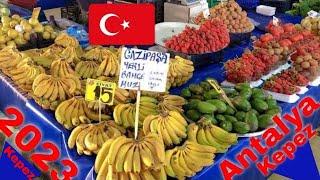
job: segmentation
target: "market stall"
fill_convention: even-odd
[[[305,59],[306,54],[300,54],[295,51],[286,53],[284,48],[289,46],[285,39],[290,39],[292,45],[288,50],[305,43],[303,39],[318,42],[320,38],[310,34],[318,30],[313,27],[313,21],[305,19],[300,26],[290,26],[285,23],[300,23],[303,18],[281,13],[275,14],[283,25],[270,24],[272,17],[261,16],[253,11],[239,11],[237,6],[231,5],[235,12],[229,16],[239,16],[239,21],[235,18],[231,19],[206,21],[201,14],[193,20],[200,26],[183,32],[195,35],[204,32],[213,36],[211,40],[220,42],[207,49],[202,46],[203,42],[197,42],[200,48],[180,47],[174,43],[181,37],[187,44],[189,39],[179,33],[173,39],[162,44],[172,54],[182,56],[171,59],[172,63],[169,67],[168,83],[171,87],[168,94],[155,95],[151,92],[143,94],[140,106],[149,114],[141,112],[141,142],[146,141],[146,145],[141,145],[140,151],[149,148],[149,152],[156,154],[152,164],[157,164],[161,170],[147,169],[153,166],[142,159],[140,164],[148,170],[149,175],[156,177],[178,176],[187,177],[191,179],[223,179],[219,165],[224,159],[235,160],[235,155],[249,145],[249,136],[260,136],[264,130],[272,126],[271,119],[272,115],[289,113],[293,107],[298,106],[300,100],[306,97],[312,97],[320,103],[320,88],[317,82],[319,66],[314,73],[311,68],[317,59]],[[134,115],[137,92],[116,89],[115,100],[116,105],[112,108],[105,106],[100,107],[99,103],[93,102],[88,103],[84,99],[86,79],[90,78],[108,81],[117,82],[118,73],[121,65],[116,63],[120,53],[118,48],[91,47],[87,49],[81,48],[77,39],[66,34],[59,34],[48,25],[44,27],[32,19],[30,25],[38,31],[36,36],[49,45],[40,47],[43,43],[31,43],[33,50],[24,47],[30,45],[28,37],[16,42],[17,34],[11,33],[13,40],[5,41],[3,48],[0,52],[0,67],[2,71],[0,82],[0,110],[4,112],[7,107],[12,106],[18,107],[23,113],[25,117],[25,123],[33,123],[42,130],[43,139],[54,142],[60,150],[60,159],[69,158],[77,164],[79,171],[77,178],[86,179],[104,178],[108,172],[101,172],[102,167],[109,169],[104,163],[111,158],[98,152],[105,151],[108,142],[113,143],[111,138],[118,138],[125,134],[127,139],[133,138]],[[155,144],[168,152],[177,151],[175,147],[184,148],[196,144],[207,150],[206,155],[215,161],[210,161],[200,167],[193,166],[197,171],[184,174],[175,168],[167,170],[167,165],[161,164],[161,159],[159,153],[154,153],[150,144]],[[267,58],[271,59],[275,56],[280,57],[287,63],[288,58],[292,58],[292,64],[295,68],[294,73],[303,74],[302,80],[297,80],[301,85],[287,82],[295,90],[275,89],[269,78],[277,77],[281,79],[284,72],[291,73],[283,69],[273,75],[267,74],[285,64],[281,61],[263,65],[273,66],[269,69],[265,67],[259,75],[260,69],[254,66],[255,72],[251,75],[238,73],[235,68],[227,68],[232,62],[245,63],[249,56],[251,61],[257,61],[269,62]],[[237,90],[226,94],[233,101],[230,105],[227,98],[218,98],[219,94],[213,95],[206,94],[205,91],[212,92],[215,88],[210,87],[198,93],[199,84],[205,84],[206,78],[213,78],[225,88],[224,84],[228,86],[224,91],[238,83],[250,82]],[[191,139],[192,133],[191,127],[197,126],[204,132],[206,127],[216,128],[224,132],[229,139],[221,139],[223,147],[207,142],[200,140],[195,131],[195,139]],[[234,179],[265,179],[255,165],[251,165],[244,173]],[[162,130],[152,127],[154,121],[162,121],[156,126],[161,126],[165,129],[176,123],[184,126],[181,131],[171,131],[167,134],[172,138],[167,139],[163,133],[170,130]],[[320,126],[320,110],[311,116],[303,119],[305,124],[311,124],[315,128]],[[279,149],[283,144],[294,136],[294,132],[290,132],[285,138],[268,152],[268,156]],[[199,54],[210,54],[209,58],[217,58],[217,51],[221,56],[218,63],[210,59],[203,64],[195,62],[201,60]],[[92,143],[84,135],[92,130],[97,134],[101,134],[102,139]],[[302,31],[306,34],[300,39],[292,40],[284,33],[293,33]],[[235,100],[248,96],[249,109]],[[266,108],[258,104],[262,101],[271,101],[275,103],[274,99],[278,100],[272,109],[269,103]],[[260,50],[268,47],[268,52],[272,51],[272,55],[268,54],[266,58],[260,57]],[[225,10],[218,5],[217,9],[212,11],[212,15],[220,16]],[[234,41],[229,38],[229,32],[239,38],[238,34],[250,34]],[[253,114],[258,124],[247,122],[247,114]],[[133,168],[123,162],[125,167],[114,167],[119,171]],[[289,27],[290,31],[278,33],[275,29]],[[237,115],[234,110],[244,112],[243,122]],[[282,52],[276,53],[280,47],[274,47],[272,43],[281,43]],[[190,106],[195,96],[198,102],[195,108]],[[303,93],[298,92],[303,84],[308,91]],[[13,45],[18,45],[18,49],[10,49],[4,45]],[[158,132],[157,137],[142,134]],[[164,101],[169,97],[174,99],[172,104]],[[162,136],[165,140],[157,144],[158,136]],[[240,21],[241,17],[247,15],[251,19]],[[176,122],[164,123],[163,117]],[[264,40],[267,31],[270,36],[271,40]],[[299,98],[293,102],[290,97],[294,95]],[[262,82],[256,87],[253,82],[258,80]],[[180,151],[182,157],[190,151]],[[134,151],[134,147],[128,146],[127,151]],[[266,123],[260,123],[260,117],[265,119]],[[212,32],[210,28],[217,29],[218,33]],[[256,36],[255,41],[250,40],[251,36]],[[217,116],[226,118],[231,120],[222,120]],[[44,151],[39,146],[36,151]],[[80,133],[84,134],[80,141]],[[228,26],[223,25],[228,20]],[[25,54],[30,59],[24,59]],[[220,35],[227,38],[222,40]],[[147,173],[140,176],[147,177]],[[257,157],[260,161],[263,156]],[[199,34],[199,39],[204,36]],[[210,44],[210,38],[206,43]],[[183,65],[183,69],[177,66]],[[256,112],[250,112],[253,108]],[[158,111],[163,112],[160,116]],[[245,24],[240,26],[239,22]],[[264,47],[264,43],[269,45]],[[268,92],[271,96],[266,96]]]

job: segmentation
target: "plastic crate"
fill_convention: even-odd
[[[259,0],[237,0],[237,2],[242,8],[247,9],[253,9],[257,7],[260,3]]]
[[[260,3],[260,4],[269,6],[276,7],[276,12],[285,13],[283,12],[287,11],[291,9],[291,0],[261,0]]]

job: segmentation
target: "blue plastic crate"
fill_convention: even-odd
[[[242,8],[247,9],[253,9],[257,7],[260,3],[260,1],[258,0],[237,0],[237,2]]]

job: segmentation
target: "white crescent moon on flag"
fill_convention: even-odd
[[[115,17],[119,18],[119,16],[111,13],[110,13],[105,15],[101,18],[100,23],[100,28],[103,33],[108,36],[113,36],[119,33],[119,30],[118,32],[114,32],[114,33],[107,30],[106,24],[105,26],[107,20],[111,17]]]

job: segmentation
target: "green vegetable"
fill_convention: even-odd
[[[193,99],[192,100],[191,99],[187,105],[189,110],[190,109],[197,109],[199,101],[200,103],[201,101],[197,99]]]
[[[190,84],[189,87],[190,91],[195,94],[197,95],[201,95],[203,93],[203,89],[200,85],[194,84]]]
[[[185,98],[190,98],[192,95],[191,90],[190,92],[189,88],[185,88],[181,90],[181,96]]]
[[[225,112],[223,113],[226,115],[234,115],[235,114],[235,110],[231,107],[232,106],[226,105],[227,108]]]
[[[198,121],[200,119],[201,115],[201,113],[200,113],[196,110],[195,110],[191,109],[193,110],[189,110],[186,112],[186,116],[193,121]]]
[[[226,121],[225,117],[223,115],[219,114],[214,117],[220,122],[225,121]]]
[[[245,89],[242,89],[240,92],[240,96],[245,98],[249,100],[251,98],[252,94],[252,90],[249,88]]]
[[[250,131],[250,127],[247,123],[238,121],[234,123],[233,124],[233,130],[238,133],[240,134],[244,134],[249,132]]]
[[[219,124],[219,126],[223,129],[228,132],[231,132],[233,127],[232,123],[228,121],[221,121]]]
[[[247,112],[239,111],[235,114],[235,118],[236,117],[238,121],[245,121],[246,113]]]
[[[202,100],[204,99],[203,96],[199,95],[193,95],[189,98],[191,99],[195,99]]]
[[[215,90],[211,89],[213,90],[206,91],[203,96],[204,96],[205,101],[206,100],[215,99],[219,97],[219,93]]]
[[[246,114],[245,121],[250,127],[250,131],[253,132],[255,132],[258,128],[258,119],[256,115],[252,112],[247,112]]]
[[[280,114],[280,109],[278,108],[274,109],[268,109],[270,110],[266,111],[266,114],[273,115],[273,116],[278,114],[279,112]]]
[[[248,112],[252,112],[257,116],[259,116],[260,115],[258,111],[254,109],[252,109]]]
[[[199,102],[197,108],[199,112],[207,114],[210,114],[214,113],[217,109],[217,107],[207,102]]]
[[[208,91],[212,88],[210,84],[206,81],[202,81],[201,83],[200,81],[200,86],[202,87],[204,91]]]
[[[217,112],[219,113],[223,113],[227,110],[227,106],[226,105],[223,101],[216,99],[212,100],[209,100],[205,101],[213,105],[217,108]]]
[[[264,91],[258,88],[254,88],[253,90],[252,88],[252,98],[257,99],[265,99],[265,94],[262,92]]]
[[[244,89],[251,89],[250,84],[246,83],[238,83],[237,85],[236,83],[235,89],[239,92],[240,92]]]
[[[228,97],[232,98],[239,95],[239,92],[234,89],[228,88],[222,88]]]
[[[211,123],[215,125],[219,123],[218,122],[214,117],[213,115],[206,114],[202,116],[202,118],[206,118],[205,119],[210,121]]]
[[[262,113],[267,110],[268,110],[268,105],[264,100],[260,99],[255,99],[251,101],[251,103],[252,107],[260,113]]]
[[[224,115],[224,116],[227,122],[228,121],[233,123],[238,121],[237,120],[234,116],[227,115]]]
[[[273,99],[266,99],[266,103],[268,104],[268,108],[271,109],[273,109],[278,108],[277,101]]]
[[[233,103],[234,105],[238,110],[247,112],[252,109],[250,102],[246,99],[240,96],[238,96],[234,98]]]
[[[266,128],[273,123],[272,118],[274,116],[267,114],[263,114],[265,115],[260,115],[258,119],[258,123],[259,127],[264,129]]]

